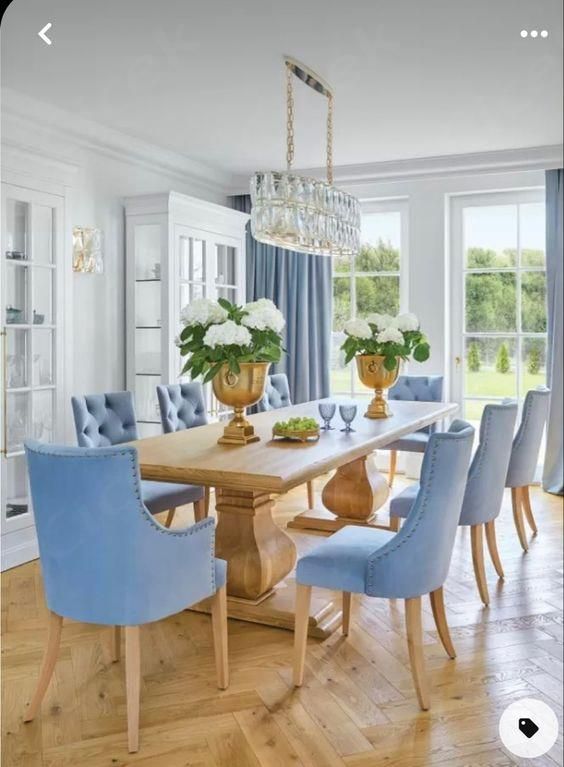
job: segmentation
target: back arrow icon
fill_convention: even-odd
[[[52,26],[52,22],[48,22],[38,33],[38,36],[48,45],[52,45],[52,40],[47,37],[45,33],[49,31],[49,30]]]

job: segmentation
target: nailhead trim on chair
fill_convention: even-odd
[[[216,590],[215,569],[215,523],[213,518],[209,517],[196,523],[186,530],[178,531],[171,530],[157,523],[144,505],[140,491],[139,474],[138,470],[136,453],[130,449],[117,451],[110,454],[103,455],[87,454],[75,454],[71,457],[79,459],[92,459],[97,460],[112,459],[117,455],[128,456],[131,463],[131,470],[134,481],[134,493],[139,503],[139,510],[143,519],[159,533],[175,537],[187,537],[192,535],[199,530],[212,526],[211,569],[211,580],[214,594]],[[28,448],[29,451],[40,455],[42,451],[35,451]],[[67,457],[67,453],[58,453],[58,455]],[[87,448],[90,450],[100,450],[100,448]],[[51,454],[57,455],[53,450]]]

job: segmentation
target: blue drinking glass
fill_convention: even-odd
[[[354,432],[355,430],[351,428],[350,424],[354,421],[357,413],[357,404],[350,404],[346,405],[339,405],[339,412],[342,419],[346,426],[340,431],[347,433]]]
[[[318,407],[320,415],[324,422],[324,424],[321,428],[326,431],[331,430],[335,427],[330,426],[331,421],[335,414],[336,410],[336,404],[332,402],[321,402]]]

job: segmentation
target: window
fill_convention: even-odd
[[[397,314],[403,304],[404,282],[400,282],[401,263],[405,258],[405,252],[407,218],[405,201],[392,201],[367,204],[363,207],[361,234],[363,244],[357,256],[335,259],[333,273],[333,310],[331,388],[332,394],[343,394],[352,395],[359,391],[367,392],[357,379],[355,365],[344,366],[344,358],[339,349],[344,339],[343,327],[349,319],[364,317],[373,312]]]
[[[461,208],[462,267],[463,316],[462,321],[462,363],[459,375],[465,418],[478,423],[485,403],[506,397],[517,398],[521,403],[528,390],[546,382],[546,335],[545,206],[540,194],[535,192],[516,192],[470,201],[467,197]]]

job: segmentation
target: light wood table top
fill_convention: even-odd
[[[408,434],[431,424],[454,413],[459,407],[455,403],[398,401],[390,403],[394,414],[387,419],[373,420],[363,417],[366,401],[357,399],[358,413],[352,425],[355,431],[347,434],[340,431],[343,425],[337,411],[332,423],[335,429],[328,432],[322,431],[320,439],[312,444],[277,440],[272,440],[272,428],[275,422],[298,416],[311,416],[321,421],[318,410],[320,400],[249,416],[261,441],[244,446],[217,445],[217,440],[223,432],[224,423],[215,423],[130,443],[138,449],[141,476],[145,479],[187,483],[239,490],[259,490],[268,493],[283,493],[321,474],[353,461]],[[351,400],[332,398],[337,403]]]

